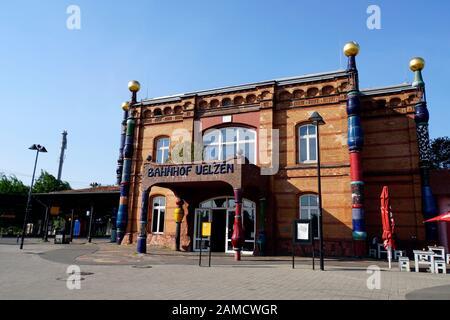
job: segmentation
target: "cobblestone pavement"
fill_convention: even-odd
[[[0,244],[0,299],[140,299],[207,300],[246,299],[255,300],[278,299],[450,299],[450,275],[440,275],[423,272],[398,272],[396,263],[391,271],[387,270],[387,265],[384,261],[338,260],[325,260],[326,271],[311,270],[311,259],[297,258],[296,269],[292,269],[290,257],[243,257],[242,263],[234,262],[232,257],[221,254],[213,256],[211,268],[198,266],[198,255],[190,253],[176,253],[165,250],[153,250],[149,255],[136,255],[132,246],[119,246],[99,241],[89,244],[78,241],[74,245],[58,245],[35,242],[26,242],[22,253],[15,244]],[[74,264],[79,265],[82,273],[81,290],[70,290],[66,288],[67,267]],[[368,290],[367,281],[372,275],[366,272],[369,265],[377,265],[381,268],[380,289]],[[207,265],[206,256],[203,265]]]

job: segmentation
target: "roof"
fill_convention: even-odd
[[[34,195],[61,195],[92,194],[110,194],[119,193],[120,191],[120,187],[118,186],[98,186],[100,187],[69,190],[59,191],[47,193],[43,193],[33,194]]]
[[[281,78],[238,85],[228,86],[217,88],[177,94],[147,99],[143,99],[138,105],[149,105],[166,103],[177,102],[181,101],[183,98],[187,98],[195,96],[201,96],[214,95],[239,91],[255,89],[260,86],[271,85],[275,84],[280,86],[327,80],[348,76],[347,70],[337,70],[335,71],[319,73],[291,77]],[[374,88],[370,88],[361,90],[362,94],[368,96],[382,94],[396,93],[399,92],[413,89],[411,83],[404,83],[402,84]]]
[[[274,84],[279,85],[287,85],[326,80],[348,76],[347,71],[343,70],[339,70],[330,72],[310,74],[300,76],[281,78],[257,82],[250,83],[239,85],[229,86],[206,90],[177,94],[173,95],[142,100],[140,105],[149,105],[163,103],[180,101],[182,98],[186,98],[194,96],[205,96],[244,90],[255,89],[260,86],[270,85]]]
[[[404,83],[402,84],[394,85],[381,87],[362,89],[361,92],[362,94],[367,96],[383,94],[396,93],[403,91],[412,90],[416,90],[412,87],[412,83]]]

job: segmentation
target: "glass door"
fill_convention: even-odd
[[[253,254],[255,247],[255,229],[256,225],[255,214],[255,206],[253,202],[248,201],[244,201],[242,211],[242,225],[245,242],[244,241],[243,254]],[[234,209],[227,210],[226,233],[226,245],[225,252],[229,253],[233,253],[233,247],[231,241],[233,230],[235,211]]]
[[[195,209],[194,235],[194,241],[193,250],[196,251],[200,251],[200,245],[202,245],[202,251],[209,251],[209,243],[210,239],[209,237],[205,238],[201,242],[201,237],[202,223],[205,222],[211,222],[212,220],[212,213],[211,209]]]

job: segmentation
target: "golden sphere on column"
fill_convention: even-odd
[[[419,57],[414,57],[416,58],[411,59],[409,66],[411,70],[411,71],[415,72],[416,71],[420,71],[424,69],[425,65],[425,61],[423,58]]]
[[[133,80],[128,83],[128,89],[132,92],[138,92],[140,89],[140,83],[138,81],[134,80]]]
[[[124,111],[128,111],[129,109],[129,102],[123,102],[121,106]]]
[[[359,44],[353,41],[351,42],[346,43],[343,50],[344,53],[347,57],[354,56],[358,55],[360,48]]]

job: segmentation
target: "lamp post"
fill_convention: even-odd
[[[319,237],[320,245],[319,243],[320,264],[320,268],[323,272],[324,268],[323,239],[323,225],[322,204],[321,181],[321,175],[320,152],[320,143],[319,126],[325,124],[325,123],[321,115],[317,112],[313,112],[309,119],[316,127],[316,137],[317,141],[316,145],[317,165],[318,192],[318,196],[319,210],[318,214],[319,230]]]
[[[32,150],[36,150],[36,155],[33,172],[32,179],[29,191],[28,196],[25,214],[23,227],[20,246],[20,250],[24,249],[23,248],[24,241],[26,230],[28,215],[31,208],[31,203],[32,189],[34,184],[35,174],[38,158],[40,152],[47,153],[47,151],[45,147],[41,145],[37,144],[33,144],[29,149]]]

